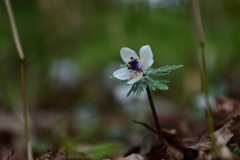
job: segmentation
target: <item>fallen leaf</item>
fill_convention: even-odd
[[[226,122],[230,120],[233,117],[240,114],[240,101],[238,100],[225,97],[219,97],[215,99],[216,109],[216,111],[213,111],[213,118],[218,122]]]
[[[8,156],[4,156],[3,155],[2,160],[13,160],[13,157],[14,151],[10,151],[7,155]]]
[[[226,145],[225,141],[221,135],[216,134],[215,137],[217,149],[218,158],[223,159],[230,159],[228,160],[232,159],[232,154],[228,147]]]
[[[221,159],[231,159],[232,155],[232,154],[228,148],[227,149],[226,145],[233,136],[233,134],[232,132],[240,127],[240,115],[237,115],[228,122],[221,128],[214,132],[213,135],[210,135],[207,140],[198,142],[194,145],[187,147],[184,151],[184,160],[190,160],[192,157],[192,159],[195,157],[199,157],[199,151],[207,151],[211,149],[211,142],[210,138],[214,136],[216,141],[216,144],[218,152],[218,157]]]
[[[37,160],[54,160],[53,155],[52,157],[52,152],[49,150],[47,150],[42,156],[36,159]]]

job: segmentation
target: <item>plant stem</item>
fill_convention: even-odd
[[[28,160],[32,160],[33,158],[32,154],[32,150],[30,138],[28,120],[28,113],[27,100],[26,91],[25,78],[25,74],[24,59],[25,61],[24,53],[22,49],[18,34],[17,29],[14,18],[10,2],[9,0],[5,0],[5,3],[9,18],[12,31],[13,37],[17,51],[19,56],[20,62],[21,82],[22,90],[22,98],[23,106],[24,120],[25,132],[26,140],[27,152]]]
[[[20,64],[21,77],[22,93],[23,109],[24,116],[24,120],[25,124],[24,123],[26,138],[27,147],[27,151],[28,159],[31,160],[32,160],[32,151],[30,137],[29,131],[28,118],[28,113],[27,100],[26,93],[25,76],[25,72],[24,61],[22,60],[21,59]]]
[[[207,77],[206,64],[205,58],[204,45],[201,45],[202,62],[203,72],[203,79],[205,95],[205,99],[207,106],[206,110],[207,112],[207,118],[209,130],[209,134],[212,135],[213,135],[214,132],[214,128],[213,123],[212,113],[209,97],[209,90]],[[211,144],[212,142],[211,149],[214,156],[217,156],[217,150],[215,141],[215,137],[213,136],[211,138]]]
[[[20,60],[24,60],[24,55],[21,45],[18,34],[16,26],[15,21],[13,14],[11,5],[9,1],[10,0],[5,0],[5,2],[9,18],[12,31],[13,35],[13,37],[15,44],[19,57]]]
[[[195,23],[199,41],[200,46],[201,50],[202,64],[202,68],[203,74],[202,72],[203,79],[203,83],[205,94],[205,99],[207,106],[206,111],[207,109],[207,117],[209,132],[210,135],[213,135],[214,131],[214,127],[213,123],[212,112],[210,103],[209,98],[209,90],[208,83],[206,66],[205,49],[205,42],[204,33],[202,25],[200,11],[199,7],[199,3],[197,0],[193,0],[193,11]],[[211,149],[214,157],[217,156],[217,150],[214,136],[212,136],[211,141]]]
[[[151,93],[148,85],[147,88],[146,87],[148,97],[150,104],[154,119],[157,130],[158,136],[159,138],[159,142],[160,144],[164,144],[163,136],[161,130],[161,129],[158,118],[154,104]]]

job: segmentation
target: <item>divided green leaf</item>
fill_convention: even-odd
[[[136,94],[137,97],[140,97],[141,93],[145,91],[144,90],[148,87],[147,86],[144,80],[144,79],[142,79],[132,85],[132,86],[130,90],[127,95],[127,98],[131,93]]]
[[[157,76],[161,76],[168,75],[171,71],[172,70],[177,69],[182,67],[184,65],[173,65],[171,66],[167,65],[156,69],[150,68],[146,69],[144,72],[144,76],[138,81],[133,84],[131,88],[127,94],[127,98],[130,94],[136,94],[137,97],[140,97],[141,93],[144,92],[148,85],[152,90],[158,89],[157,88],[161,90],[168,90],[169,88],[165,83],[169,83],[169,81],[167,80],[158,79]],[[122,84],[126,84],[130,79],[125,80],[121,80],[113,76],[110,76],[110,79],[118,81],[122,81]],[[122,65],[121,63],[120,68],[124,68],[126,67],[123,63]]]
[[[148,68],[146,71],[146,72],[148,75],[163,76],[168,74],[172,71],[170,70],[174,70],[182,67],[184,65],[173,65],[171,66],[167,65],[156,69]]]

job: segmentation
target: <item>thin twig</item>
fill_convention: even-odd
[[[158,133],[155,129],[151,127],[147,124],[146,123],[134,120],[133,121],[134,123],[143,125],[145,127],[155,133],[158,134]]]
[[[148,85],[147,88],[146,87],[148,97],[150,104],[154,119],[157,130],[158,135],[159,139],[159,143],[162,144],[164,144],[165,143],[163,139],[163,135],[162,134],[161,129],[158,118],[154,104],[151,93]]]
[[[206,66],[205,51],[205,42],[204,33],[201,20],[201,16],[199,7],[199,3],[198,0],[193,0],[193,11],[196,28],[199,40],[200,48],[201,48],[202,62],[203,74],[202,72],[203,80],[204,90],[205,95],[205,99],[207,106],[207,116],[209,131],[210,135],[212,135],[214,133],[214,129],[212,116],[212,112],[210,103],[209,98],[209,90],[208,83]],[[217,154],[217,150],[215,141],[215,137],[211,138],[212,142],[211,143],[211,147],[213,155],[216,156]]]
[[[14,18],[10,2],[9,0],[5,0],[5,3],[7,10],[11,26],[13,37],[17,51],[19,56],[20,62],[21,82],[22,90],[22,98],[23,106],[24,120],[25,132],[26,138],[26,142],[27,150],[28,160],[32,160],[33,158],[32,154],[32,150],[30,138],[28,120],[28,111],[27,102],[26,91],[25,78],[25,74],[24,59],[25,61],[24,53],[22,49],[18,34],[17,29]]]

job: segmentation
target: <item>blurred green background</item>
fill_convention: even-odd
[[[153,91],[155,102],[162,114],[166,113],[166,108],[177,108],[181,106],[182,99],[186,100],[189,114],[198,117],[196,110],[204,111],[195,106],[192,100],[201,94],[200,66],[201,62],[199,48],[193,20],[191,1],[187,0],[106,0],[102,1],[96,0],[87,1],[65,0],[34,1],[30,0],[21,1],[11,0],[12,6],[21,42],[26,58],[26,78],[31,130],[35,155],[40,155],[47,149],[57,150],[61,145],[70,148],[78,148],[81,152],[86,152],[97,158],[105,156],[112,152],[125,153],[129,147],[122,149],[124,145],[133,146],[141,143],[141,139],[146,129],[131,122],[132,119],[138,119],[149,123],[150,112],[145,93],[138,99],[134,96],[125,98],[129,88],[111,80],[109,78],[122,62],[119,51],[123,47],[129,47],[138,53],[141,46],[149,44],[154,54],[154,63],[152,67],[156,68],[166,65],[185,65],[181,69],[173,71],[170,75],[162,78],[171,80],[169,91]],[[214,97],[223,95],[240,99],[240,70],[240,0],[225,1],[213,0],[200,2],[201,13],[206,42],[206,52],[208,75],[211,95]],[[15,48],[8,17],[4,2],[0,0],[0,107],[2,132],[6,131],[15,132],[10,138],[14,137],[21,138],[16,133],[23,134],[22,111],[19,59]],[[18,144],[12,143],[16,147],[24,149],[24,134]],[[6,121],[7,127],[3,126]]]

